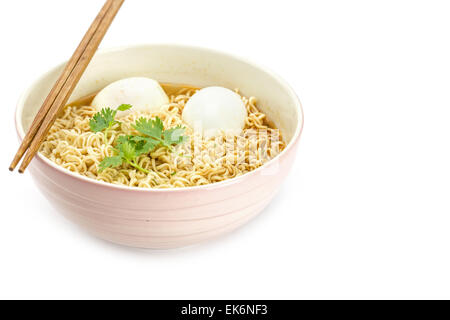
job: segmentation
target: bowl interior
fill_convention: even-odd
[[[103,88],[111,82],[127,77],[138,76],[150,77],[162,82],[183,83],[201,87],[214,85],[226,87],[232,89],[239,88],[243,95],[257,97],[260,109],[273,121],[280,130],[287,144],[299,133],[302,121],[300,104],[295,94],[287,84],[269,71],[238,58],[222,53],[206,49],[172,45],[147,45],[105,50],[96,54],[83,76],[69,101],[85,96]],[[23,138],[25,132],[29,127],[35,115],[61,72],[64,65],[60,65],[41,77],[24,95],[19,103],[17,111],[17,123],[19,135]]]

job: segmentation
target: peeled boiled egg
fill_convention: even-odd
[[[99,111],[104,108],[108,107],[114,109],[123,104],[129,104],[134,107],[130,110],[118,113],[119,117],[135,111],[157,111],[163,105],[169,103],[169,99],[168,97],[158,82],[152,79],[143,77],[134,77],[120,80],[112,83],[99,92],[91,104]]]
[[[226,88],[220,87],[208,87],[198,91],[189,99],[184,108],[182,116],[183,120],[190,126],[196,130],[200,129],[204,135],[209,136],[215,135],[222,131],[239,133],[244,128],[247,115],[247,110],[240,96],[236,93]]]

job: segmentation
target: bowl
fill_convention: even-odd
[[[134,247],[158,249],[176,248],[208,240],[225,234],[243,225],[263,210],[275,195],[284,179],[288,175],[294,161],[303,125],[302,107],[296,95],[289,85],[269,70],[231,55],[203,48],[175,45],[141,45],[98,51],[71,97],[72,101],[101,89],[112,82],[126,77],[139,76],[151,77],[162,82],[184,83],[200,87],[216,85],[233,89],[238,87],[245,96],[257,96],[260,109],[277,125],[288,146],[275,158],[258,169],[239,177],[206,186],[166,189],[144,189],[113,185],[78,175],[55,164],[40,154],[35,157],[28,169],[39,190],[59,212],[97,237],[119,244]],[[19,139],[23,138],[35,115],[63,68],[62,63],[38,79],[22,96],[16,109],[16,126]]]

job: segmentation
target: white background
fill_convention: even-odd
[[[119,247],[91,237],[56,213],[34,186],[29,176],[9,173],[7,168],[18,146],[13,125],[15,102],[32,81],[55,64],[68,59],[102,5],[103,0],[29,1],[1,1],[0,8],[1,49],[0,54],[2,127],[0,238],[0,298],[256,298],[450,298],[450,150],[450,4],[446,1],[242,1],[179,0],[163,1],[127,0],[104,41],[102,47],[153,42],[165,42],[204,46],[239,55],[271,68],[287,80],[298,93],[305,109],[305,126],[296,163],[281,192],[262,214],[246,226],[230,235],[209,243],[179,250],[153,252]]]

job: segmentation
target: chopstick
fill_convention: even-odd
[[[98,15],[95,19],[85,35],[71,58],[65,67],[62,73],[39,110],[30,128],[24,138],[10,166],[9,170],[13,171],[29,147],[50,108],[56,99],[76,65],[79,61],[93,35],[97,30],[99,26],[112,4],[113,0],[108,0],[103,7]]]
[[[9,169],[13,171],[25,153],[27,152],[23,161],[19,169],[20,174],[24,172],[35,155],[48,133],[51,127],[55,121],[60,110],[64,107],[99,46],[112,22],[125,0],[108,0],[105,4],[87,32],[70,60],[37,114],[30,128],[16,154],[11,164]]]

